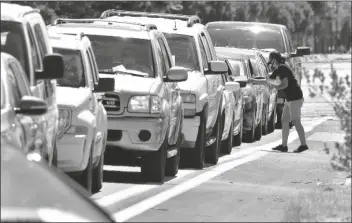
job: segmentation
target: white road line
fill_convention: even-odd
[[[143,193],[158,187],[162,186],[163,185],[148,184],[144,184],[142,185],[136,185],[121,191],[115,192],[117,193],[110,194],[95,200],[96,203],[101,206],[106,207],[117,203],[129,198]],[[195,172],[195,170],[179,170],[179,172],[175,178],[165,183],[166,184],[174,183],[175,181],[179,180],[188,175]]]
[[[274,146],[281,142],[280,140],[274,142],[251,149],[254,151],[260,151],[257,153],[251,154],[243,158],[230,161],[217,166],[213,168],[208,171],[201,174],[182,183],[160,193],[154,196],[140,202],[125,209],[114,214],[113,215],[114,220],[118,222],[126,221],[164,202],[185,192],[200,185],[201,184],[221,174],[234,168],[235,167],[243,164],[257,159],[265,155],[270,153],[259,150]],[[327,120],[329,118],[323,118],[313,123],[315,124],[311,126],[305,128],[306,132],[312,131],[315,127]],[[290,134],[289,141],[293,141],[297,138],[297,134]]]

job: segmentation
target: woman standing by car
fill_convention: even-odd
[[[251,79],[248,81],[257,84],[270,84],[279,90],[283,90],[285,97],[286,101],[284,107],[282,117],[282,144],[272,149],[283,152],[288,152],[287,143],[290,129],[289,124],[291,120],[295,127],[300,139],[301,145],[295,150],[292,152],[298,153],[302,152],[308,149],[308,146],[306,144],[305,132],[301,120],[301,109],[303,105],[304,100],[302,91],[290,68],[285,64],[285,60],[278,51],[274,51],[270,53],[268,65],[272,67],[274,71],[272,75],[266,80],[257,80]]]

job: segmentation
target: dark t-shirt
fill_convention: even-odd
[[[288,80],[288,87],[284,89],[281,90],[279,90],[284,92],[285,98],[288,102],[289,101],[299,100],[303,98],[303,93],[296,79],[295,78],[293,73],[290,68],[286,67],[288,66],[284,64],[282,64],[274,71],[270,77],[271,79],[275,79],[278,77],[279,77],[281,81],[286,77]]]

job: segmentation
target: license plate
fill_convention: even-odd
[[[115,101],[106,101],[106,104],[109,105],[115,105]]]
[[[277,103],[279,104],[283,104],[284,103],[284,99],[282,98],[277,98]]]

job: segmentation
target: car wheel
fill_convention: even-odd
[[[204,111],[200,114],[200,125],[199,127],[198,134],[195,147],[192,152],[193,153],[194,167],[198,169],[203,169],[205,161],[205,145],[206,125],[206,119]]]
[[[260,122],[255,129],[255,140],[260,140],[262,136],[262,120],[260,120]]]
[[[214,165],[217,164],[219,157],[220,147],[221,143],[221,139],[222,133],[221,135],[222,129],[221,131],[222,125],[222,116],[220,111],[219,111],[215,126],[214,126],[212,135],[214,138],[214,136],[216,137],[216,141],[206,149],[206,162]]]
[[[252,125],[251,130],[247,132],[245,137],[246,141],[250,143],[254,142],[255,138],[255,134],[256,126],[255,121],[256,113],[256,109],[253,110],[252,119]]]
[[[103,171],[104,164],[105,152],[106,140],[106,136],[104,136],[104,141],[102,146],[103,146],[101,155],[97,167],[93,169],[93,179],[92,192],[95,193],[99,192],[102,187],[103,181],[103,177],[104,169]]]
[[[177,172],[178,174],[180,159],[180,148],[182,141],[182,130],[181,132],[182,127],[181,126],[180,131],[178,137],[176,146],[177,152],[178,153],[174,156],[167,159],[166,164],[166,176],[176,176]]]
[[[92,187],[93,169],[92,156],[94,144],[94,142],[92,142],[91,149],[90,148],[88,163],[86,168],[83,172],[82,176],[81,177],[81,185],[90,193],[92,193]]]
[[[233,137],[233,146],[240,146],[242,142],[243,132],[243,116],[244,112],[242,109],[242,111],[239,127],[240,129],[237,135]]]
[[[144,156],[142,160],[141,170],[142,174],[147,181],[162,183],[164,182],[165,175],[166,163],[168,144],[168,134],[169,133],[165,134],[165,138],[161,146],[157,151],[153,152],[150,153]]]
[[[275,129],[275,125],[276,113],[276,107],[275,107],[272,112],[271,116],[268,123],[268,133],[272,133]]]
[[[221,143],[221,152],[225,154],[231,154],[233,143],[233,135],[234,127],[233,118],[232,121],[229,132],[227,139],[222,142]]]
[[[263,110],[262,121],[262,135],[267,135],[268,133],[268,119],[267,121],[268,117],[267,117],[268,115],[269,105],[265,105]]]

